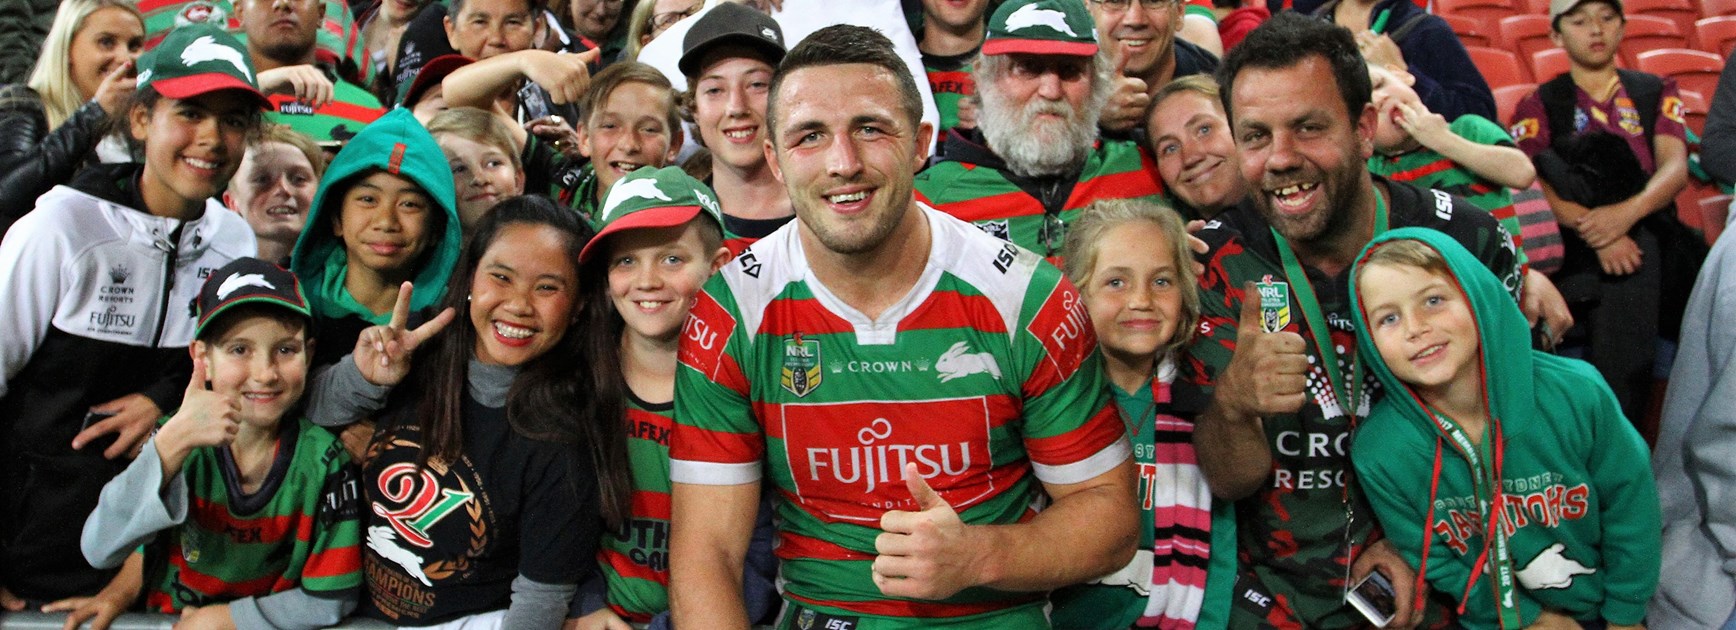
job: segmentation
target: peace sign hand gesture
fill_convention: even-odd
[[[416,348],[450,324],[456,316],[454,309],[447,308],[434,318],[414,329],[407,328],[413,285],[405,281],[400,287],[391,318],[387,325],[369,327],[359,335],[353,356],[357,368],[365,380],[375,385],[390,387],[399,384],[409,373],[411,355]]]

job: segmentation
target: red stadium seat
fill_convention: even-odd
[[[1526,9],[1525,14],[1534,15],[1539,15],[1547,17],[1549,13],[1549,0],[1526,0],[1524,8]]]
[[[1736,48],[1736,15],[1727,15],[1703,18],[1696,22],[1696,35],[1699,49],[1716,54],[1728,59]]]
[[[1629,19],[1630,27],[1634,16],[1653,16],[1666,18],[1676,23],[1681,34],[1688,35],[1693,31],[1695,21],[1701,17],[1700,12],[1689,0],[1627,0],[1623,2],[1624,13]]]
[[[1499,22],[1499,30],[1502,41],[1502,46],[1512,51],[1523,60],[1529,60],[1536,52],[1556,48],[1550,37],[1551,23],[1547,15],[1517,15],[1504,18]]]
[[[1571,66],[1571,62],[1565,50],[1558,48],[1553,48],[1532,53],[1531,66],[1532,76],[1537,79],[1538,84],[1544,83],[1563,73],[1568,72]]]
[[[1465,46],[1466,51],[1491,88],[1527,83],[1532,82],[1525,69],[1521,65],[1517,56],[1509,50],[1476,46]]]
[[[1683,111],[1687,126],[1697,134],[1703,136],[1706,117],[1709,111],[1709,100],[1699,92],[1685,89],[1679,91],[1683,106]]]
[[[1736,0],[1700,0],[1701,17],[1736,16]]]
[[[1682,49],[1661,49],[1639,53],[1636,57],[1636,68],[1642,71],[1676,79],[1680,89],[1698,92],[1702,95],[1714,94],[1719,76],[1724,66],[1724,58],[1702,51]]]
[[[1513,117],[1517,104],[1536,90],[1538,86],[1533,83],[1524,83],[1494,88],[1492,92],[1497,106],[1499,121],[1504,127],[1509,126],[1514,122]]]
[[[1674,21],[1667,18],[1650,15],[1632,15],[1627,17],[1623,38],[1620,45],[1621,65],[1632,68],[1637,54],[1644,51],[1668,48],[1689,48],[1689,40]]]
[[[1434,0],[1434,12],[1438,15],[1450,15],[1473,18],[1483,25],[1479,32],[1487,34],[1497,32],[1499,19],[1518,13],[1518,6],[1514,0]]]
[[[1447,23],[1464,46],[1479,46],[1490,47],[1495,46],[1491,32],[1485,30],[1485,25],[1478,19],[1457,15],[1439,15],[1441,19]]]

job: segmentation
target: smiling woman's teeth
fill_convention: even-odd
[[[747,129],[741,130],[725,131],[725,136],[733,139],[745,139],[751,137],[755,131],[754,129]]]
[[[501,322],[495,322],[495,328],[498,334],[509,339],[521,339],[530,337],[535,332],[528,328],[515,326]]]
[[[206,169],[215,169],[218,167],[218,163],[209,161],[201,160],[189,157],[182,158],[189,164],[197,168]]]
[[[867,197],[867,191],[861,191],[854,193],[827,196],[828,201],[835,204],[848,203],[862,200]]]
[[[647,309],[654,309],[660,307],[667,302],[662,301],[637,301],[636,304],[642,308]]]

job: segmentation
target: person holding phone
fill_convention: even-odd
[[[134,91],[135,59],[143,42],[144,24],[134,3],[123,0],[68,0],[61,4],[33,72],[26,83],[0,86],[0,229],[1,234],[34,205],[36,198],[58,184],[67,183],[84,165],[97,161],[99,148],[112,121],[123,112]],[[113,151],[101,151],[113,161],[126,159],[116,142]]]
[[[191,368],[186,348],[194,338],[195,322],[190,309],[206,276],[230,261],[256,253],[256,241],[246,222],[215,199],[242,163],[246,137],[259,127],[267,101],[255,85],[255,72],[238,40],[215,26],[197,25],[179,28],[139,61],[140,75],[135,95],[122,111],[126,130],[143,148],[143,163],[93,165],[41,196],[0,242],[0,302],[8,306],[0,324],[0,476],[0,587],[26,601],[57,602],[53,609],[69,609],[107,584],[112,572],[91,568],[78,549],[79,530],[67,524],[92,512],[104,483],[123,469],[167,409],[178,408]],[[7,609],[20,610],[25,602],[0,596]],[[107,434],[118,438],[104,449],[93,442]],[[90,411],[114,417],[80,423]]]

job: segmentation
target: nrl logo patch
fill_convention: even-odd
[[[1289,303],[1289,288],[1287,283],[1273,280],[1269,274],[1261,282],[1255,283],[1260,305],[1263,332],[1277,332],[1286,329],[1292,320]],[[1249,298],[1244,295],[1244,300]]]
[[[822,382],[823,376],[820,344],[818,340],[806,339],[799,333],[785,340],[783,361],[780,374],[780,385],[786,390],[798,397],[804,397],[816,389]]]

